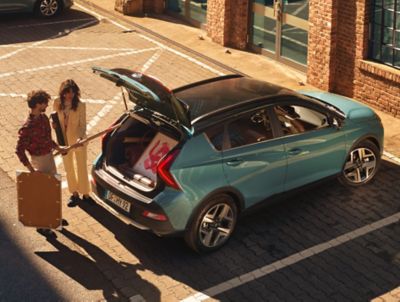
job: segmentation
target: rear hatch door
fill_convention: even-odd
[[[128,91],[129,99],[134,105],[136,110],[137,107],[152,111],[157,114],[162,116],[172,122],[178,124],[188,132],[190,132],[191,125],[190,118],[190,114],[188,106],[177,99],[173,93],[165,86],[161,82],[154,78],[144,74],[126,69],[121,68],[113,69],[109,69],[98,67],[92,67],[93,71],[102,77],[114,82],[118,87],[122,86]]]

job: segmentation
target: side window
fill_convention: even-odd
[[[274,110],[277,116],[282,128],[284,135],[296,134],[321,128],[329,126],[328,119],[325,115],[317,111],[303,106],[293,105],[282,105],[278,106],[275,106]]]
[[[252,144],[263,141],[273,138],[273,135],[269,119],[265,108],[257,111],[242,115],[238,118],[232,121],[228,125],[227,132],[229,140],[229,144],[228,148],[233,148],[246,145]]]
[[[211,143],[215,148],[216,149],[220,151],[223,149],[224,129],[224,125],[219,125],[211,127],[205,131],[206,136],[207,136]]]

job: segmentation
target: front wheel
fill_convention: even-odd
[[[376,173],[378,169],[380,161],[380,153],[378,147],[372,142],[367,140],[360,143],[355,147],[351,150],[347,158],[340,177],[339,178],[340,182],[346,185],[355,186],[359,186],[367,183],[372,180]]]
[[[61,4],[59,0],[39,0],[36,5],[35,11],[36,15],[43,18],[47,18],[52,17],[58,14],[61,10]]]
[[[223,194],[212,197],[207,201],[206,201],[202,207],[198,210],[196,215],[190,224],[185,234],[185,240],[190,247],[198,252],[208,252],[218,249],[226,243],[232,234],[236,224],[237,218],[237,206],[230,196]]]

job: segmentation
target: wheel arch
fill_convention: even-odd
[[[192,212],[186,224],[185,229],[186,230],[191,224],[201,209],[212,197],[225,194],[232,198],[237,207],[237,214],[240,215],[240,213],[244,210],[245,206],[244,198],[240,191],[239,191],[233,187],[224,187],[213,191],[208,194],[201,200],[196,207],[194,207]]]

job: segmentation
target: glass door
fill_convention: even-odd
[[[253,0],[252,7],[252,29],[251,40],[252,48],[268,56],[271,56],[277,60],[283,61],[300,69],[306,70],[308,43],[308,18],[309,0]]]
[[[173,14],[177,14],[184,18],[192,24],[196,26],[200,27],[206,23],[207,7],[207,0],[167,0],[167,10]]]

